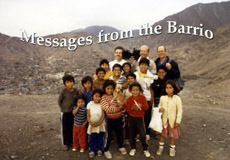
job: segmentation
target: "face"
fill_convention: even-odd
[[[163,69],[159,69],[157,73],[157,74],[160,79],[164,79],[165,75],[166,77],[167,72]]]
[[[112,95],[114,90],[113,86],[111,85],[107,86],[105,89],[105,93],[108,95]]]
[[[99,93],[95,93],[93,96],[93,101],[96,103],[100,103],[101,99],[101,95]]]
[[[171,84],[167,84],[166,87],[166,91],[167,95],[172,96],[173,95],[174,89]]]
[[[147,58],[149,53],[148,47],[146,46],[142,46],[140,49],[140,54],[141,58]]]
[[[131,76],[129,76],[127,80],[129,85],[131,85],[134,81],[135,83],[135,78]]]
[[[133,88],[132,86],[131,92],[133,97],[138,97],[140,94],[140,90],[138,86],[134,86]]]
[[[90,83],[92,82],[88,81],[87,82],[83,84],[85,89],[91,89],[92,84]]]
[[[72,81],[65,81],[65,85],[67,89],[72,89],[74,84],[74,82]]]
[[[104,68],[107,72],[109,69],[109,65],[106,63],[103,64],[102,63],[100,67]]]
[[[163,46],[159,46],[161,47],[158,47],[158,51],[157,51],[159,59],[160,58],[165,58],[166,56],[166,52],[164,47]]]
[[[105,73],[103,71],[99,71],[97,75],[98,79],[104,79]]]
[[[78,99],[77,103],[77,107],[78,105],[81,109],[82,108],[85,106],[85,101],[82,99]]]
[[[115,52],[115,58],[117,61],[121,61],[122,59],[122,54],[123,50],[119,49],[116,49]]]
[[[120,67],[115,67],[113,71],[115,77],[116,76],[120,76],[121,72],[121,71]]]
[[[139,66],[141,74],[142,73],[147,73],[148,67],[149,66],[145,63],[141,63]]]
[[[129,73],[130,71],[131,70],[129,65],[127,64],[125,65],[124,65],[123,69],[124,73]]]

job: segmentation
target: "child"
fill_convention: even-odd
[[[105,69],[106,73],[104,77],[105,80],[109,79],[109,77],[113,76],[113,72],[110,70],[109,69],[109,63],[107,59],[102,59],[100,62],[100,67]]]
[[[85,96],[86,100],[86,106],[91,100],[91,98],[93,90],[92,85],[93,81],[91,77],[89,76],[85,76],[84,78],[83,76],[82,82],[81,80],[83,88],[81,90],[81,94],[83,94]]]
[[[104,77],[106,73],[106,72],[104,68],[97,68],[96,71],[97,79],[93,81],[93,88],[96,89],[97,88],[102,90],[103,89],[103,85],[105,80],[104,81]]]
[[[131,64],[128,62],[127,62],[122,65],[123,73],[123,74],[121,75],[126,76],[130,73],[131,73]]]
[[[73,144],[73,119],[72,110],[74,106],[74,100],[78,94],[78,92],[77,90],[73,88],[74,82],[75,84],[74,77],[70,75],[66,75],[62,77],[63,81],[64,86],[65,84],[65,89],[63,89],[59,96],[58,102],[61,112],[61,118],[62,132],[62,136],[63,150],[66,151],[70,148],[69,147]]]
[[[165,85],[165,90],[167,95],[163,96],[160,97],[159,110],[159,112],[162,112],[162,118],[163,130],[161,134],[159,145],[159,147],[156,153],[157,155],[161,155],[163,153],[164,145],[164,139],[168,137],[166,136],[170,136],[170,148],[169,155],[173,157],[174,155],[175,157],[175,139],[178,139],[179,135],[180,137],[179,124],[181,123],[182,115],[182,105],[181,98],[176,94],[179,92],[179,88],[178,88],[173,80],[168,80]]]
[[[150,61],[146,58],[141,58],[139,62],[139,66],[140,70],[134,73],[136,76],[136,81],[139,82],[143,89],[143,95],[145,96],[147,100],[149,105],[149,109],[146,111],[145,112],[145,119],[144,117],[146,129],[146,134],[147,140],[150,140],[150,128],[148,128],[151,118],[152,105],[151,107],[150,102],[151,96],[150,87],[152,82],[153,84],[154,79],[157,79],[157,76],[152,74],[149,70],[149,65]]]
[[[130,85],[129,89],[132,94],[126,101],[126,112],[128,112],[129,116],[129,127],[130,141],[131,149],[129,154],[130,156],[134,156],[136,152],[136,141],[135,139],[136,135],[136,131],[138,131],[144,152],[145,157],[150,157],[150,154],[148,150],[148,145],[146,139],[145,128],[144,119],[145,111],[148,110],[149,107],[146,99],[144,95],[141,95],[141,91],[142,93],[143,91],[140,84],[137,82],[135,82]]]
[[[104,112],[100,104],[101,99],[102,95],[102,90],[98,89],[96,89],[93,91],[92,98],[93,101],[89,102],[87,106],[87,119],[89,123],[89,124],[87,132],[90,136],[89,137],[89,157],[92,158],[94,157],[96,150],[96,146],[97,148],[97,154],[98,156],[102,156],[103,144],[104,132],[106,131],[105,128],[105,121]],[[98,115],[100,118],[98,122],[93,122],[89,119],[93,116],[96,116],[94,115]]]
[[[73,149],[71,150],[76,151],[78,148],[79,150],[79,140],[80,142],[80,152],[84,152],[84,149],[85,151],[87,145],[86,134],[86,126],[87,122],[86,113],[86,106],[85,108],[86,101],[84,95],[79,95],[76,99],[76,106],[74,107],[72,112],[74,116],[73,134]]]
[[[109,79],[114,81],[114,83],[115,81],[117,85],[118,84],[122,85],[126,83],[126,77],[122,76],[121,74],[122,70],[122,66],[119,64],[115,64],[113,67],[113,77],[112,75]]]
[[[129,92],[129,87],[132,83],[136,81],[136,75],[134,73],[130,73],[126,76],[127,78],[128,88],[123,91],[124,95],[126,99],[132,95],[130,91]]]
[[[106,113],[107,119],[107,129],[108,135],[106,145],[105,143],[104,153],[106,157],[106,158],[111,159],[112,157],[112,155],[109,150],[110,145],[112,140],[113,132],[114,131],[115,131],[117,139],[117,142],[119,147],[119,151],[123,154],[127,154],[126,150],[123,145],[123,133],[122,135],[123,118],[121,110],[123,109],[123,105],[122,104],[118,104],[116,101],[112,101],[113,99],[113,92],[115,88],[116,84],[113,80],[106,80],[103,86],[103,90],[105,94],[102,96],[101,105],[103,109]]]

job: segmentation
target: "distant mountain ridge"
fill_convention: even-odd
[[[78,29],[70,31],[73,32],[86,32],[91,34],[98,35],[98,34],[101,30],[105,31],[102,33],[107,33],[118,32],[119,30],[113,27],[107,26],[100,26],[96,25],[94,26],[90,26],[83,29]]]

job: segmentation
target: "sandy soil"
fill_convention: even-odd
[[[58,95],[24,95],[20,96],[14,95],[0,95],[0,119],[1,123],[0,128],[0,160],[9,159],[63,159],[88,159],[88,150],[84,153],[68,151],[66,152],[62,151],[60,131],[60,112],[57,103],[57,99]],[[158,142],[153,137],[149,142],[151,154],[155,156],[155,159],[164,160],[168,159],[183,160],[228,160],[230,157],[230,119],[229,117],[230,113],[229,104],[227,103],[216,104],[210,101],[210,96],[208,96],[203,93],[195,94],[193,88],[194,84],[199,82],[195,80],[186,83],[186,87],[180,95],[181,95],[183,103],[183,119],[180,127],[182,136],[176,141],[177,151],[175,158],[170,158],[168,154],[169,148],[169,140],[166,141],[165,150],[162,156],[156,156],[155,152],[158,146]],[[138,151],[134,158],[130,157],[129,155],[123,156],[118,151],[116,143],[112,143],[111,150],[113,155],[113,159],[148,159],[143,156],[141,147],[141,143],[137,143]],[[96,157],[93,159],[106,159],[104,156],[102,157]],[[126,145],[126,147],[129,152],[130,146]]]

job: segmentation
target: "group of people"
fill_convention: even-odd
[[[73,76],[69,74],[64,75],[63,80],[65,87],[59,95],[58,103],[61,111],[62,137],[63,150],[67,151],[72,146],[73,151],[80,149],[80,152],[84,152],[89,146],[89,157],[91,158],[96,155],[101,156],[104,154],[107,159],[111,159],[112,155],[109,149],[111,144],[112,140],[116,140],[118,144],[119,150],[123,155],[127,154],[126,148],[124,146],[124,142],[130,143],[131,149],[128,155],[134,156],[136,152],[136,142],[138,138],[142,142],[144,157],[150,157],[149,146],[151,129],[148,127],[152,117],[152,107],[159,107],[159,110],[162,114],[162,121],[163,129],[161,133],[154,132],[154,136],[159,139],[159,147],[155,154],[162,155],[164,147],[164,139],[170,136],[170,156],[175,156],[175,141],[180,135],[179,125],[182,118],[182,105],[180,97],[176,94],[181,90],[173,80],[181,75],[177,63],[166,56],[166,48],[160,45],[157,49],[158,58],[154,61],[148,57],[149,48],[146,44],[140,47],[140,57],[136,60],[131,59],[127,61],[122,58],[123,47],[115,47],[115,60],[110,62],[105,59],[101,60],[94,76],[86,76],[82,78],[82,88],[79,92],[73,87],[75,82]]]

